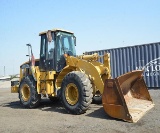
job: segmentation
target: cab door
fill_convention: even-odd
[[[44,35],[41,35],[41,41],[40,45],[41,43],[40,50],[40,70],[42,71],[46,71],[47,67],[46,58],[47,60],[46,55],[46,47],[47,43],[46,34],[42,34]]]
[[[55,57],[55,41],[53,40],[49,42],[48,41],[47,48],[47,53],[46,60],[47,66],[47,70],[52,71],[50,70],[55,70],[55,62],[56,64]]]
[[[55,45],[54,36],[52,37],[54,38],[49,41],[48,42],[48,38],[46,34],[42,34],[44,35],[41,35],[41,41],[40,56],[40,70],[43,71],[50,71],[55,70]]]

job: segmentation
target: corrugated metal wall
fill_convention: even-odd
[[[102,55],[106,52],[110,53],[111,62],[111,66],[112,76],[114,78],[120,75],[133,70],[144,69],[144,76],[146,83],[148,87],[160,87],[160,42],[156,43],[154,43],[141,45],[126,47],[111,49],[102,50],[86,52],[86,54],[90,54],[97,53],[100,55]],[[100,59],[101,62],[104,62],[102,61],[104,60]]]

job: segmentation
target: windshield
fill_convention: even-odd
[[[65,54],[65,53],[71,56],[76,56],[75,46],[74,35],[72,34],[62,32],[58,32],[56,36],[57,37],[56,40],[57,44],[56,42],[57,46],[57,58],[59,59],[61,55]]]

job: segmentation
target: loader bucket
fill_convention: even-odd
[[[122,119],[129,122],[137,122],[147,111],[151,109],[154,105],[150,96],[149,92],[142,75],[143,71],[139,70],[135,71],[133,71],[120,76],[114,79],[108,79],[105,81],[105,85],[104,90],[102,97],[103,106],[106,113],[110,116],[115,118]]]

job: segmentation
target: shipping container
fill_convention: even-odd
[[[123,74],[130,71],[135,70],[141,70],[143,69],[144,71],[143,76],[144,74],[144,78],[148,87],[160,87],[160,42],[156,42],[158,43],[153,43],[140,45],[124,47],[118,48],[101,50],[85,52],[85,54],[89,54],[98,53],[99,55],[103,55],[105,52],[110,53],[111,65],[111,72],[112,78],[114,78]],[[100,58],[99,61],[102,62],[104,61]]]

